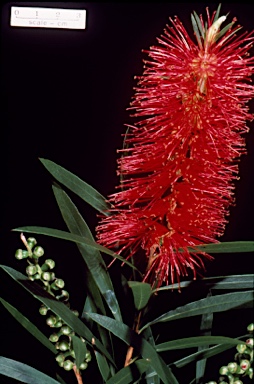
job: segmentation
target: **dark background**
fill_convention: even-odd
[[[142,51],[157,43],[155,38],[160,36],[170,16],[178,15],[191,35],[190,12],[204,13],[207,5],[211,11],[217,9],[218,3],[168,3],[152,2],[148,3],[52,2],[9,2],[2,5],[1,12],[1,174],[1,223],[0,262],[23,272],[22,263],[14,258],[15,250],[21,246],[18,233],[10,232],[13,228],[29,225],[35,225],[66,229],[59,212],[51,189],[52,179],[39,161],[39,157],[51,160],[71,171],[90,184],[105,196],[113,192],[118,180],[116,173],[117,149],[122,147],[122,135],[125,131],[125,124],[131,122],[127,108],[132,97],[135,84],[134,76],[142,74],[143,60],[146,56]],[[240,168],[240,179],[236,184],[236,206],[232,208],[223,241],[254,240],[253,214],[254,210],[253,196],[254,192],[254,126],[250,123],[252,129],[246,138],[248,155],[242,157]],[[63,8],[78,8],[87,10],[87,26],[85,30],[73,30],[9,27],[10,7],[15,5]],[[48,257],[53,257],[57,262],[57,273],[68,281],[74,308],[82,309],[82,271],[80,258],[74,244],[64,243],[55,239],[37,236],[40,243],[45,249]],[[31,357],[31,351],[38,344],[0,307],[2,331],[0,338],[0,348],[4,356],[14,358],[21,355],[20,360],[28,364],[34,359],[34,365],[50,375],[50,368],[39,364],[36,356]],[[252,255],[217,255],[214,261],[208,264],[206,276],[248,273],[253,272]],[[229,14],[229,22],[235,15],[245,31],[253,29],[254,5],[245,3],[224,3],[220,14]],[[71,194],[93,233],[98,220],[96,211]],[[13,290],[10,281],[3,276],[2,280],[6,296]],[[20,294],[16,301],[22,306],[30,306],[29,301]],[[168,304],[163,297],[160,304],[161,311],[166,309]],[[37,313],[31,301],[31,313],[36,317]],[[173,300],[180,294],[172,294]],[[225,333],[231,328],[225,325]]]

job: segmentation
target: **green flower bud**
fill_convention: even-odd
[[[47,326],[48,325],[51,327],[55,327],[55,325],[57,321],[56,317],[52,315],[50,317],[46,319]]]
[[[59,289],[55,284],[55,282],[53,282],[50,286],[51,290],[59,290]],[[56,296],[56,298],[57,298],[57,297]]]
[[[242,375],[244,372],[238,364],[237,369],[235,373],[238,374]]]
[[[246,340],[246,345],[247,343],[248,347],[253,348],[253,338],[250,338]]]
[[[50,335],[49,339],[50,341],[55,343],[56,342],[60,339],[59,338],[58,334],[54,333]]]
[[[65,358],[64,354],[61,354],[61,353],[56,356],[56,361],[59,363],[63,363],[65,359]]]
[[[33,255],[37,258],[43,256],[44,254],[44,249],[40,246],[36,246],[33,251]]]
[[[41,277],[42,276],[38,273],[37,273],[32,277],[36,280],[39,280]]]
[[[90,362],[92,357],[91,358],[91,353],[88,351],[85,355],[85,360],[86,362]]]
[[[41,306],[39,310],[39,313],[44,316],[45,315],[47,314],[48,310],[49,309],[45,306]]]
[[[69,348],[69,343],[66,341],[60,341],[58,346],[60,350],[64,352],[68,350]]]
[[[43,265],[42,263],[41,270],[43,272],[44,272],[48,271],[49,267],[45,262]]]
[[[58,320],[55,324],[55,327],[58,328],[62,327],[63,323],[61,320],[62,319]]]
[[[69,335],[72,331],[72,330],[69,326],[66,325],[62,326],[62,327],[60,331],[63,335]]]
[[[243,382],[237,378],[238,379],[234,380],[234,384],[243,384]]]
[[[64,280],[60,279],[56,279],[55,282],[54,282],[57,287],[61,289],[63,288],[65,284]]]
[[[72,310],[72,313],[78,317],[79,316],[79,312],[76,310]]]
[[[254,328],[254,323],[252,323],[248,325],[247,329],[249,332],[253,332]]]
[[[230,362],[227,367],[229,372],[231,373],[235,373],[237,371],[237,367],[238,367],[237,363],[233,362]]]
[[[74,363],[70,360],[65,360],[63,364],[63,368],[67,371],[69,371],[73,369]]]
[[[27,265],[26,272],[28,276],[32,276],[36,274],[37,273],[37,269],[36,266],[32,265],[29,265],[28,267]]]
[[[81,365],[79,367],[80,370],[85,370],[88,366],[87,362],[85,362],[81,363]],[[218,384],[215,382],[210,382],[210,384]]]
[[[251,366],[246,373],[249,375],[250,379],[254,378],[253,377],[253,369]]]
[[[247,347],[246,348],[246,344],[239,344],[236,346],[236,350],[237,349],[239,353],[244,353],[244,351],[245,351]]]
[[[250,363],[249,360],[245,359],[244,359],[240,361],[240,368],[244,371],[245,371],[250,367]]]
[[[15,258],[19,260],[20,260],[28,256],[28,252],[26,251],[21,250],[23,249],[18,249],[15,253]],[[26,252],[26,256],[25,257],[24,252]]]
[[[223,375],[227,375],[228,373],[228,367],[226,366],[222,366],[219,371],[220,374]]]
[[[46,261],[45,259],[45,264],[47,264],[50,269],[53,269],[55,266],[55,261],[51,259],[47,259]]]
[[[29,257],[29,252],[27,250],[23,250],[22,253],[22,257],[25,258]]]
[[[55,278],[55,274],[52,272],[43,272],[41,276],[43,279],[43,280],[47,281],[51,281]]]
[[[58,300],[62,300],[67,301],[69,299],[69,295],[68,291],[64,290],[62,290],[61,293],[61,295],[56,296],[57,301]]]
[[[37,243],[36,239],[32,237],[29,237],[27,240],[27,242],[28,246],[32,249]]]

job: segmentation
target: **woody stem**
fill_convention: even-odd
[[[80,372],[77,368],[75,364],[73,368],[77,381],[78,384],[83,384],[82,376],[81,376]]]
[[[129,346],[127,350],[125,361],[124,367],[128,366],[131,362],[132,357],[134,349],[132,346]],[[140,311],[138,315],[136,320],[135,320],[133,329],[137,334],[139,331],[139,326],[142,312]]]

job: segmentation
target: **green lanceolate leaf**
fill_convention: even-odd
[[[88,295],[85,302],[81,317],[83,319],[85,319],[85,322],[91,329],[93,322],[87,315],[86,317],[86,312],[91,312],[106,314],[103,301],[102,302],[102,297],[97,286],[94,282],[93,277],[87,273],[85,277],[87,289],[87,293]],[[98,325],[97,325],[101,341],[104,346],[113,358],[114,353],[113,352],[113,348],[111,338],[111,336],[106,329]],[[114,367],[111,364],[110,368],[114,371]]]
[[[203,39],[204,39],[204,29],[201,22],[200,18],[194,10],[193,14],[197,24],[198,28]]]
[[[106,301],[113,315],[117,320],[121,321],[121,313],[111,280],[107,271],[106,266],[98,250],[85,245],[77,244],[80,252],[95,282]],[[53,191],[56,199],[64,220],[71,233],[85,238],[95,243],[91,231],[82,217],[74,204],[66,193],[58,186],[53,186]]]
[[[56,373],[56,377],[59,383],[62,384],[67,384],[58,373]]]
[[[159,344],[156,345],[156,350],[157,352],[161,352],[171,350],[180,349],[193,348],[201,346],[205,346],[217,344],[223,344],[232,345],[243,344],[242,340],[227,337],[219,336],[198,336],[196,337],[192,337],[174,340],[166,342]]]
[[[152,367],[148,367],[147,371],[146,369],[146,374],[145,379],[147,384],[160,384],[160,380],[158,376]],[[145,329],[142,335],[152,346],[156,349],[155,341],[153,336],[152,331],[150,327],[149,327]]]
[[[254,252],[254,241],[237,241],[233,242],[228,242],[216,243],[212,244],[200,245],[193,247],[188,247],[189,252],[195,252],[200,251],[208,253],[235,253],[250,252]]]
[[[147,304],[150,298],[152,292],[150,284],[134,281],[129,281],[128,284],[132,291],[134,300],[134,304],[136,309],[139,310],[143,309]]]
[[[214,16],[214,21],[213,22],[215,23],[219,17],[220,12],[221,8],[221,3],[220,3],[216,11],[215,18]]]
[[[93,322],[87,315],[86,317],[86,312],[98,313],[106,315],[106,309],[105,311],[103,300],[102,302],[102,297],[98,288],[94,281],[92,276],[90,273],[86,273],[85,277],[87,289],[87,295],[84,307],[82,312],[81,319],[85,319],[85,322],[91,329]],[[97,325],[100,337],[100,339],[107,350],[114,359],[113,354],[113,348],[111,338],[111,336],[106,329],[98,325]],[[114,368],[111,364],[110,368],[114,371]]]
[[[31,282],[28,278],[19,272],[11,268],[6,266],[0,265],[1,268],[18,283],[27,291],[31,294],[38,300],[41,302],[53,312],[61,318],[63,322],[73,329],[74,332],[81,336],[91,345],[93,340],[93,346],[103,353],[109,360],[114,365],[115,365],[109,353],[101,343],[89,329],[66,305],[61,302],[56,300],[35,282]]]
[[[211,336],[212,325],[213,323],[213,318],[214,314],[212,313],[206,313],[201,316],[200,332],[200,336]],[[199,382],[203,377],[205,373],[205,371],[207,359],[203,359],[196,362],[196,380]],[[201,345],[203,346],[198,346],[198,351],[201,351],[208,348],[210,346],[208,345]],[[206,297],[211,297],[212,293],[210,289]]]
[[[3,299],[1,298],[0,297],[0,301],[13,317],[29,332],[41,342],[41,343],[55,354],[57,353],[57,351],[55,347],[43,333],[32,323],[20,312],[14,307]]]
[[[105,383],[109,377],[110,373],[110,369],[106,359],[105,358],[100,352],[96,351],[95,350],[95,355],[98,367],[102,377]]]
[[[143,358],[149,361],[150,365],[161,379],[163,383],[170,384],[178,384],[178,382],[170,369],[166,365],[165,363],[160,357],[152,346],[152,345],[122,322],[119,322],[111,318],[104,316],[91,313],[87,315],[96,322],[107,329],[127,344],[133,347],[140,353]]]
[[[103,300],[102,301],[102,296],[97,286],[94,281],[93,277],[90,273],[86,273],[85,277],[87,290],[87,295],[83,309],[82,316],[82,318],[85,318],[85,312],[93,312],[102,314],[106,315],[106,311]],[[89,319],[86,320],[89,321]]]
[[[247,274],[245,275],[238,275],[224,276],[212,277],[204,278],[200,280],[194,280],[181,282],[180,285],[178,283],[166,286],[160,287],[152,292],[156,292],[165,290],[169,290],[189,287],[191,285],[197,289],[204,287],[209,287],[212,291],[217,289],[222,290],[226,289],[227,290],[248,289],[252,289],[254,285],[254,274]]]
[[[183,318],[199,315],[206,313],[217,312],[221,312],[243,306],[252,307],[253,303],[253,291],[245,291],[243,292],[231,293],[205,298],[188,304],[177,308],[177,309],[169,311],[143,326],[143,328],[139,331],[141,332],[147,327],[160,322],[166,322]]]
[[[202,47],[201,37],[199,31],[199,29],[195,18],[191,13],[191,20],[194,32],[198,42],[199,46]]]
[[[75,358],[77,367],[79,368],[80,366],[84,361],[86,356],[87,350],[86,344],[78,337],[74,335],[72,337],[71,335],[73,349],[75,354]]]
[[[181,368],[192,362],[194,362],[202,359],[206,359],[221,353],[231,348],[232,348],[232,344],[228,345],[229,344],[225,344],[221,345],[217,345],[205,350],[199,351],[174,362],[168,365],[170,366],[174,366],[178,368]]]
[[[78,244],[86,245],[87,246],[98,250],[99,251],[109,255],[120,260],[123,263],[137,270],[132,264],[117,254],[106,248],[89,239],[64,231],[56,229],[44,227],[32,226],[25,226],[27,227],[22,227],[13,229],[13,231],[31,233],[35,234],[39,234],[53,237],[74,242]]]
[[[35,369],[30,366],[14,360],[0,356],[0,374],[14,379],[19,380],[19,382],[31,384],[59,384],[59,382],[50,377],[43,373]]]
[[[223,28],[218,34],[215,39],[215,41],[219,40],[221,37],[225,35],[227,31],[231,29],[234,24],[234,22],[232,22],[230,23]],[[235,34],[241,29],[242,29],[242,27],[238,27],[240,28],[237,28],[230,33],[226,36],[225,37],[223,40],[223,44],[225,44],[225,41],[229,39],[229,38]],[[220,42],[219,43],[220,45]]]
[[[58,181],[63,185],[76,194],[93,207],[97,210],[105,215],[109,214],[108,213],[108,206],[104,197],[96,190],[91,186],[69,171],[49,160],[40,158],[40,160],[45,167],[54,177]]]
[[[148,360],[142,359],[140,359],[135,361],[131,364],[120,370],[111,378],[105,383],[108,384],[127,384],[134,383],[134,380],[139,380],[140,376],[149,368],[150,364]]]

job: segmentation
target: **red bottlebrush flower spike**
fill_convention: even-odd
[[[147,259],[147,268],[143,281],[149,281],[158,287],[164,282],[168,283],[168,276],[173,283],[176,275],[178,282],[181,275],[187,275],[187,269],[191,268],[196,277],[196,267],[203,266],[202,257],[212,258],[205,252],[193,251],[193,247],[202,244],[217,242],[216,238],[223,234],[229,207],[233,202],[233,181],[237,178],[239,157],[245,150],[245,143],[242,134],[247,133],[246,120],[253,120],[246,104],[254,94],[254,88],[249,81],[254,69],[254,59],[247,54],[253,43],[253,34],[244,33],[236,37],[239,27],[233,27],[235,20],[220,31],[221,24],[226,20],[225,16],[219,17],[219,9],[210,17],[207,9],[207,26],[194,12],[192,19],[197,45],[192,41],[182,24],[177,18],[172,23],[172,27],[167,26],[162,36],[158,40],[159,46],[151,47],[147,53],[151,59],[145,62],[144,72],[139,81],[131,107],[135,112],[134,117],[138,118],[136,123],[130,127],[125,139],[128,148],[121,150],[122,156],[119,160],[118,173],[121,177],[120,191],[108,197],[113,207],[109,216],[101,220],[97,228],[98,242],[107,247],[117,249],[119,254],[126,250],[130,251],[127,257],[135,254],[141,247],[145,252]]]

